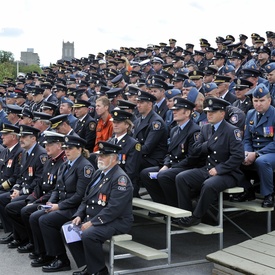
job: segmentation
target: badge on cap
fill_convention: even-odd
[[[99,143],[99,147],[100,149],[104,148],[104,145],[101,143]]]
[[[213,105],[213,101],[210,99],[208,102],[208,103],[210,106]]]
[[[141,95],[141,91],[139,91],[138,94],[139,97]]]
[[[69,140],[69,138],[67,137],[65,137],[65,142],[68,142]]]

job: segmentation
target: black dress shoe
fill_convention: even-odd
[[[56,257],[48,256],[40,256],[32,261],[31,262],[31,266],[34,267],[40,267],[50,264],[55,258]]]
[[[77,271],[73,272],[73,275],[88,275],[87,268],[86,266],[82,271]]]
[[[274,207],[274,197],[271,193],[270,195],[265,196],[263,201],[262,203],[262,207],[266,208],[270,208]]]
[[[30,259],[37,259],[41,256],[40,255],[34,252],[30,252],[32,253],[28,253],[30,254],[28,255]]]
[[[7,244],[13,241],[14,240],[13,235],[13,233],[10,233],[7,237],[3,238],[0,239],[0,244]]]
[[[235,195],[229,199],[231,200],[229,201],[236,202],[242,202],[254,200],[256,199],[255,193],[253,189],[251,188],[250,188],[246,190],[242,193]]]
[[[12,248],[18,248],[18,247],[23,245],[26,243],[19,240],[14,240],[9,243],[8,244],[8,248],[14,249]]]
[[[31,243],[29,243],[23,246],[19,246],[17,249],[18,252],[21,253],[29,253],[33,251],[34,249],[34,245]]]
[[[178,224],[181,226],[185,227],[189,227],[197,225],[201,222],[201,219],[198,218],[194,216],[189,216],[191,217],[185,217],[178,220]]]
[[[54,260],[48,265],[43,266],[42,269],[43,272],[53,272],[64,271],[71,270],[70,261],[68,260],[63,261],[57,258]]]

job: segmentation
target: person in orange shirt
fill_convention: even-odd
[[[112,136],[113,132],[113,124],[110,120],[112,117],[110,113],[109,114],[110,103],[109,99],[105,96],[101,96],[103,97],[99,97],[96,101],[96,113],[98,117],[98,121],[96,129],[96,137],[95,144],[93,152],[95,152],[99,150],[98,146],[98,142],[102,141],[106,141]]]

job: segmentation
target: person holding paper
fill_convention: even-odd
[[[85,263],[87,266],[84,270],[73,272],[73,275],[85,275],[89,274],[104,275],[109,275],[108,270],[105,264],[105,259],[102,246],[105,241],[109,239],[114,235],[119,234],[124,234],[129,232],[131,228],[133,220],[132,209],[132,205],[133,189],[131,181],[127,175],[118,164],[118,153],[121,149],[121,147],[108,142],[99,142],[98,146],[99,150],[97,153],[98,157],[97,161],[98,169],[93,176],[91,181],[86,190],[84,199],[76,212],[73,216],[72,225],[81,225],[82,235],[82,242],[69,243],[68,246],[76,262],[78,267],[83,266]]]

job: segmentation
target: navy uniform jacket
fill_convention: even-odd
[[[167,144],[168,132],[167,128],[163,119],[152,110],[142,121],[142,117],[140,117],[135,121],[135,125],[133,137],[140,142],[141,146],[142,157],[147,159],[147,161],[151,163],[153,167],[154,166],[162,165],[163,160],[167,152]]]
[[[58,103],[58,100],[55,94],[51,94],[48,98],[47,100],[44,101],[55,103],[53,104],[56,104]]]
[[[25,150],[23,151],[21,164],[19,176],[16,181],[16,184],[12,187],[15,189],[20,190],[20,194],[23,195],[27,195],[31,193],[40,180],[43,171],[43,167],[48,158],[45,149],[37,143],[33,149],[30,156],[27,157],[27,151]]]
[[[112,223],[112,226],[122,232],[127,232],[130,228],[133,220],[132,209],[132,199],[133,189],[131,181],[125,172],[116,164],[95,186],[91,186],[95,180],[99,177],[101,170],[97,170],[93,176],[91,182],[87,188],[85,194],[85,196],[79,207],[73,217],[79,216],[82,221],[91,221],[94,226],[106,225]]]
[[[139,172],[139,168],[141,160],[141,144],[128,134],[126,134],[123,138],[118,141],[116,145],[120,146],[122,149],[120,150],[118,155],[119,159],[119,166],[125,171],[132,182],[134,182],[137,178]],[[114,137],[110,139],[109,140],[110,143],[115,143],[115,139]]]
[[[164,165],[174,168],[193,167],[199,165],[199,159],[193,155],[193,146],[196,141],[196,138],[199,136],[200,128],[197,124],[195,124],[191,118],[184,128],[179,134],[179,126],[174,127],[171,131],[170,142],[168,149],[168,153],[164,160]]]
[[[236,102],[236,98],[237,99],[235,95],[229,92],[227,92],[227,93],[223,99],[231,103],[232,104],[235,100]]]
[[[6,190],[10,189],[15,183],[17,179],[17,178],[20,174],[20,170],[22,154],[23,149],[21,147],[19,143],[17,143],[17,145],[13,148],[11,152],[8,152],[9,149],[6,148],[1,152],[0,157],[0,178],[1,184],[6,181],[8,181],[9,186],[5,185],[2,187]]]
[[[212,136],[212,131],[211,124],[204,125],[201,129],[201,133],[198,138],[198,141],[194,144],[195,149],[195,153],[205,158],[205,168],[206,166],[208,171],[214,167],[217,171],[218,175],[230,174],[238,181],[242,179],[243,175],[240,169],[240,165],[244,159],[244,152],[240,130],[236,127],[223,120],[218,128]]]
[[[87,113],[81,122],[79,119],[75,122],[75,126],[74,130],[79,136],[87,141],[87,144],[85,148],[89,150],[89,151],[93,151],[94,145],[95,145],[96,133],[96,121],[88,114]]]
[[[245,99],[242,103],[238,98],[235,102],[233,102],[232,106],[236,107],[240,109],[246,114],[247,114],[247,112],[251,109],[253,109],[253,104],[250,97],[248,96],[247,95]]]
[[[259,151],[260,154],[275,153],[275,140],[274,136],[275,114],[275,109],[272,105],[261,118],[257,124],[257,112],[255,109],[251,109],[247,114],[245,127],[244,138],[244,150],[250,152]]]
[[[60,168],[57,175],[57,180],[55,188],[52,192],[49,202],[54,203],[58,203],[59,208],[58,212],[62,215],[70,219],[75,212],[81,202],[85,192],[85,190],[90,181],[94,171],[94,169],[91,164],[86,158],[81,155],[75,162],[71,168],[66,172],[67,168],[67,162],[61,164]]]
[[[159,108],[158,108],[156,104],[154,107],[154,109],[157,114],[161,117],[162,117],[163,120],[165,120],[167,111],[169,110],[165,99],[164,99]]]
[[[35,111],[40,112],[41,111],[41,107],[44,101],[45,100],[41,100],[39,103],[35,103],[32,105],[32,109],[31,110],[33,113]]]
[[[66,160],[65,152],[64,151],[55,158],[49,158],[44,165],[43,169],[43,173],[41,178],[37,186],[35,186],[34,191],[26,198],[26,202],[29,203],[33,203],[44,204],[49,200],[52,191],[55,187],[57,179],[57,176],[58,170],[61,164],[65,162]]]
[[[244,130],[246,115],[242,110],[234,106],[230,105],[226,107],[226,109],[225,120],[231,124],[237,127],[243,132]]]

